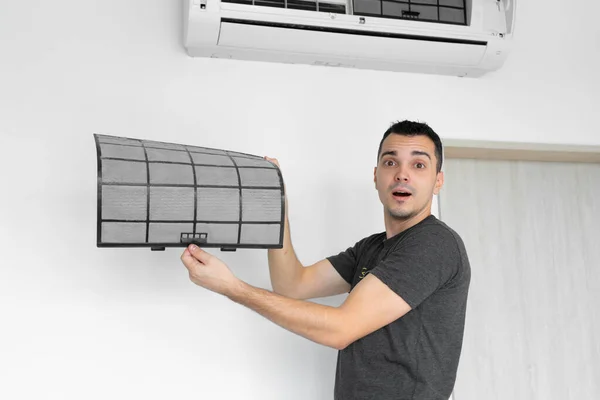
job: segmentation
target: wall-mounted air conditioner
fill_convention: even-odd
[[[238,59],[424,73],[477,77],[501,67],[509,53],[515,18],[515,0],[184,0],[184,44],[190,56]]]

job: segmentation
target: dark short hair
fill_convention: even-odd
[[[427,136],[432,140],[435,146],[435,155],[437,160],[436,171],[439,173],[442,167],[442,155],[443,149],[441,139],[435,131],[425,123],[416,122],[405,120],[393,123],[384,134],[380,142],[377,157],[377,161],[379,162],[383,141],[392,133],[407,136]]]

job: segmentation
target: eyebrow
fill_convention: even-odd
[[[411,155],[415,156],[422,155],[420,156],[425,156],[432,160],[432,159],[429,153],[422,151],[417,150],[413,150],[411,153]],[[387,155],[396,156],[397,156],[397,152],[395,150],[391,150],[382,153],[380,159]]]

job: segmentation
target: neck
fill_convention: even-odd
[[[401,218],[395,217],[391,215],[385,209],[384,211],[385,215],[384,220],[386,231],[386,238],[388,239],[406,230],[422,221],[426,218],[431,215],[431,207],[426,207],[417,214],[410,217],[405,218]]]

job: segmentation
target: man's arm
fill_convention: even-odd
[[[350,286],[340,275],[328,260],[322,260],[305,268],[298,259],[295,253],[291,240],[286,197],[285,204],[285,219],[283,243],[282,249],[268,249],[268,260],[271,282],[274,292],[295,299],[305,299],[329,296],[339,294],[346,293],[350,290]],[[278,161],[273,158],[265,157],[266,159],[279,167]]]
[[[350,290],[350,286],[335,269],[329,260],[325,259],[307,267],[302,266],[295,253],[291,241],[289,226],[289,222],[286,215],[283,244],[283,249],[268,249],[268,263],[273,291],[278,294],[295,299],[306,299],[330,296],[338,294],[346,293]]]
[[[260,314],[280,326],[317,343],[338,349],[343,349],[351,343],[405,315],[411,308],[402,298],[390,289],[375,276],[367,275],[353,290],[342,305],[337,308],[285,297],[247,284],[234,277],[226,265],[217,258],[197,248],[187,248],[182,256],[182,260],[188,269],[193,282],[210,290],[220,293]]]

